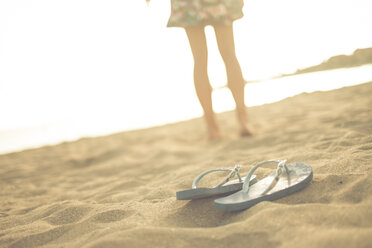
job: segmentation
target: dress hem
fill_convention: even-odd
[[[171,24],[169,20],[166,26],[168,28],[181,28],[194,27],[198,27],[215,26],[228,26],[233,24],[233,22],[242,18],[243,18],[243,14],[242,16],[237,17],[229,21],[223,20],[225,21],[218,23],[220,22],[212,23],[203,23],[183,25]]]

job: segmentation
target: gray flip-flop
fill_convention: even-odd
[[[246,183],[250,178],[258,167],[264,164],[271,163],[277,163],[278,167],[277,170],[255,184],[251,186],[248,184],[244,183],[242,190],[228,196],[221,198],[215,200],[215,208],[222,211],[237,211],[246,209],[262,201],[270,201],[278,199],[293,193],[306,187],[312,179],[313,175],[311,166],[305,163],[299,162],[288,164],[286,164],[286,160],[269,160],[260,163],[253,167],[248,174],[245,180]]]
[[[239,173],[240,165],[237,165],[232,169],[221,168],[209,170],[202,173],[196,177],[192,184],[192,189],[176,192],[176,196],[177,200],[190,200],[204,198],[223,194],[232,193],[241,190],[245,179],[241,178]],[[214,172],[218,171],[226,171],[230,172],[222,181],[213,188],[197,188],[196,186],[201,179],[203,177],[208,174]],[[257,179],[255,175],[251,175],[249,182],[249,186],[257,182]],[[238,179],[230,181],[236,174]]]

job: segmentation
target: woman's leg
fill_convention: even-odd
[[[252,135],[252,132],[248,125],[248,118],[245,105],[244,98],[244,88],[245,84],[240,65],[236,57],[234,40],[233,29],[232,25],[227,26],[214,26],[217,42],[219,50],[224,62],[226,69],[228,81],[228,86],[231,91],[235,101],[238,120],[240,127],[240,132],[242,136]]]
[[[192,52],[194,60],[194,82],[197,95],[204,112],[204,116],[207,124],[208,134],[210,139],[216,139],[220,138],[220,134],[213,109],[212,102],[212,88],[210,84],[207,71],[208,59],[208,55],[206,39],[204,29],[204,27],[189,27],[185,28],[188,38]]]

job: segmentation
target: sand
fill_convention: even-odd
[[[106,247],[346,247],[372,247],[372,82],[332,91],[298,95],[273,104],[249,108],[252,124],[257,133],[254,137],[238,138],[234,112],[229,112],[217,115],[226,139],[216,142],[206,142],[203,121],[199,119],[142,130],[119,133],[104,137],[90,138],[0,156],[0,247],[87,247],[91,248]],[[303,190],[273,202],[264,202],[244,211],[233,213],[223,213],[213,208],[213,198],[194,201],[177,201],[175,195],[176,191],[190,188],[193,178],[204,170],[220,167],[232,167],[237,163],[243,164],[241,171],[244,176],[255,163],[274,158],[305,162],[313,166],[314,176],[312,182]],[[218,174],[207,178],[201,184],[206,186],[218,181],[224,175]],[[261,178],[271,172],[275,167],[266,166],[255,173]]]

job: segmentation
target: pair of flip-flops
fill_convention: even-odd
[[[245,178],[241,178],[239,172],[240,166],[238,165],[231,169],[224,169],[226,168],[208,170],[196,177],[192,184],[192,189],[177,192],[176,196],[178,200],[191,200],[232,193],[234,194],[214,200],[214,205],[218,210],[227,211],[236,211],[246,209],[262,201],[272,201],[293,193],[307,186],[312,179],[313,174],[311,166],[302,162],[298,162],[287,164],[287,160],[269,160],[257,164],[251,169]],[[230,172],[218,185],[212,188],[198,188],[196,187],[201,178],[208,174],[217,171],[226,171]],[[257,182],[257,177],[253,174],[258,167],[270,163],[278,163],[277,169],[271,174]],[[230,181],[235,176],[239,177],[236,180]]]

